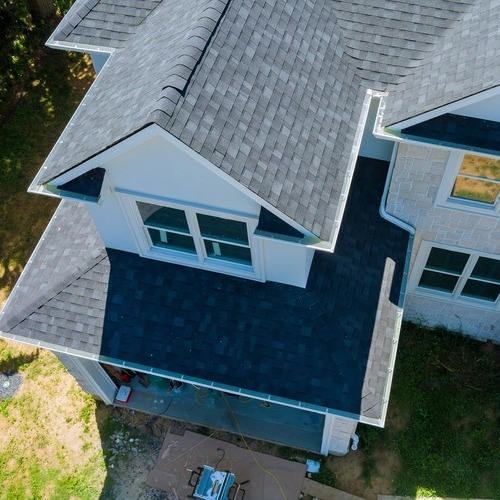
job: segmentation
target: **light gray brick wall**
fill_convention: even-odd
[[[432,327],[444,327],[451,331],[462,333],[472,336],[480,340],[491,340],[500,344],[500,313],[483,309],[468,307],[454,303],[421,296],[413,294],[408,294],[405,309],[404,319]]]
[[[410,269],[410,277],[422,240],[493,254],[500,255],[500,217],[481,215],[462,210],[457,210],[436,206],[436,197],[441,184],[450,154],[447,150],[416,145],[400,144],[386,206],[387,212],[412,225],[416,230]],[[500,312],[484,308],[478,308],[414,294],[409,289],[406,301],[404,319],[420,322],[432,326],[443,326],[483,340],[490,339],[500,343]]]

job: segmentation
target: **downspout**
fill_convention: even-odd
[[[399,143],[395,142],[394,148],[392,153],[388,171],[386,179],[382,198],[379,210],[381,217],[409,232],[412,238],[415,234],[415,228],[407,223],[398,218],[391,214],[387,213],[386,208],[387,201],[390,185],[391,184],[395,166],[397,154],[399,147]]]
[[[379,209],[380,216],[389,222],[401,228],[409,233],[409,238],[406,257],[401,290],[398,304],[399,308],[403,308],[406,292],[406,288],[409,270],[411,254],[415,232],[415,228],[409,224],[386,211],[386,207],[388,195],[394,172],[397,154],[399,147],[399,143],[395,143],[390,162],[383,193]]]

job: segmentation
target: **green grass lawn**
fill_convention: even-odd
[[[500,346],[479,342],[443,331],[432,331],[410,324],[404,324],[396,364],[387,428],[382,430],[363,428],[361,434],[370,451],[379,447],[392,448],[399,456],[401,466],[393,482],[393,494],[412,496],[471,498],[500,498]],[[391,428],[391,421],[400,423]]]

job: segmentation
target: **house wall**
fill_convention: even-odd
[[[110,56],[111,55],[107,53],[97,52],[89,52],[90,55],[94,69],[96,74],[98,74],[104,66],[106,62]]]
[[[69,373],[73,376],[84,391],[97,397],[107,404],[113,403],[117,390],[115,385],[97,361],[81,358],[64,353],[54,352],[56,356],[65,367]]]
[[[486,215],[474,213],[471,209],[454,210],[436,205],[436,197],[444,175],[450,154],[449,150],[408,144],[401,144],[398,151],[386,208],[388,212],[415,227],[416,231],[410,269],[410,277],[404,315],[405,319],[433,326],[441,326],[485,340],[490,339],[500,343],[500,312],[491,308],[474,306],[419,294],[411,287],[413,273],[420,273],[415,264],[422,241],[439,243],[457,249],[470,249],[490,255],[500,255],[500,218],[498,214]]]
[[[245,216],[257,220],[260,212],[260,204],[202,164],[194,156],[188,155],[174,144],[159,136],[154,136],[123,154],[108,161],[102,165],[106,170],[107,181],[111,187],[103,191],[99,205],[89,205],[89,210],[107,247],[131,252],[139,253],[139,247],[123,204],[123,199],[132,191],[136,195],[168,202],[187,204],[191,207],[208,209],[227,214],[230,219],[232,214]],[[264,279],[305,287],[314,251],[303,246],[259,237],[258,241],[260,260],[259,265],[263,270]]]
[[[321,451],[324,455],[329,454],[340,456],[347,454],[349,451],[352,437],[356,430],[358,421],[348,418],[327,414],[325,418],[322,449]]]

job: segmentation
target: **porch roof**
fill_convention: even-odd
[[[375,160],[359,159],[335,254],[316,252],[306,289],[270,282],[262,283],[156,261],[114,249],[104,249],[84,205],[66,201],[61,204],[0,317],[0,328],[6,337],[84,356],[132,363],[157,370],[280,398],[293,403],[305,403],[327,411],[381,421],[391,361],[396,349],[398,308],[408,243],[408,233],[380,218],[378,211],[388,164]]]

